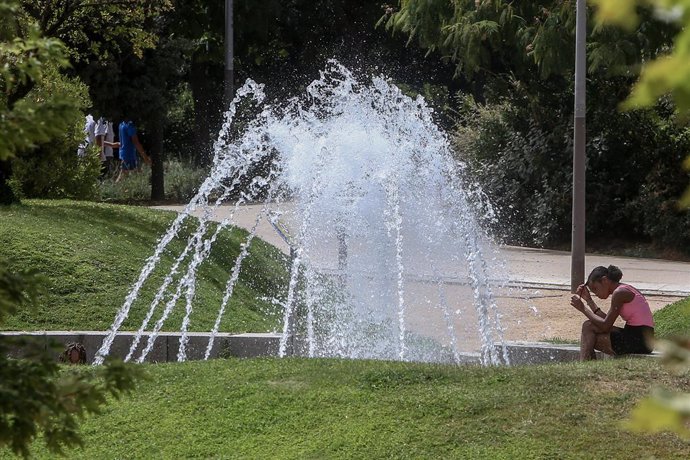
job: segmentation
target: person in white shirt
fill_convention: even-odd
[[[85,157],[89,146],[95,143],[96,139],[95,131],[96,123],[92,115],[88,113],[85,118],[85,125],[83,131],[85,135],[84,141],[78,146],[77,155],[80,157]]]
[[[100,148],[100,157],[102,164],[102,169],[101,178],[103,178],[114,173],[115,167],[112,147],[108,145],[113,143],[114,139],[113,126],[112,122],[107,121],[104,117],[100,117],[96,123],[95,128],[95,142]]]

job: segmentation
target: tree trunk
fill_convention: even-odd
[[[151,130],[149,136],[150,154],[152,162],[151,183],[151,200],[156,201],[161,201],[165,199],[164,176],[163,125],[163,121],[160,115],[163,111],[159,111],[151,122]]]
[[[190,82],[193,100],[194,100],[194,125],[196,162],[201,165],[208,165],[212,159],[211,150],[211,133],[212,119],[211,114],[213,107],[212,87],[209,84],[209,67],[208,62],[205,57],[195,54],[192,58],[190,77]]]
[[[12,157],[0,162],[0,205],[5,205],[19,202],[20,201],[9,186],[8,182],[12,175],[12,164],[11,166]],[[9,110],[12,110],[17,102],[24,98],[35,85],[34,80],[28,80],[28,81],[17,86],[7,97],[7,106]]]
[[[0,205],[5,205],[14,203],[19,201],[9,186],[8,181],[11,176],[11,167],[10,158],[4,161],[0,161]]]

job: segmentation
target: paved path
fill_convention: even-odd
[[[587,271],[596,266],[601,265],[607,266],[611,264],[619,266],[624,273],[624,280],[637,287],[648,295],[659,295],[677,297],[690,295],[690,263],[663,260],[586,254]],[[529,288],[565,291],[570,289],[570,252],[505,246],[499,252],[507,264],[510,278],[513,283]],[[269,222],[263,219],[258,226],[257,236],[278,248],[285,253],[289,253],[289,247]],[[240,207],[234,218],[234,224],[249,230],[254,224],[261,205],[248,205]],[[219,221],[229,216],[232,206],[221,206],[211,218]],[[181,212],[185,206],[159,206],[155,208]]]
[[[498,256],[506,262],[509,288],[494,290],[494,296],[501,318],[505,340],[536,341],[556,338],[577,341],[579,337],[583,316],[569,305],[570,257],[569,252],[513,247],[501,247]],[[599,265],[617,264],[624,272],[624,280],[636,286],[646,294],[653,311],[690,294],[690,263],[637,258],[593,255],[588,254],[586,260],[587,270]],[[410,330],[443,343],[448,344],[447,327],[434,299],[438,288],[422,274],[406,274],[406,323]],[[479,348],[476,312],[472,304],[466,301],[474,296],[465,278],[450,266],[444,268],[444,285],[449,311],[455,312],[453,325],[458,336],[461,351],[475,351]],[[257,236],[288,254],[289,246],[266,219],[259,222]],[[257,205],[248,205],[239,208],[234,217],[234,224],[247,229],[251,228],[261,207]],[[211,218],[219,222],[232,213],[233,206],[221,206]],[[322,256],[320,271],[325,271],[334,266],[334,260]],[[157,208],[181,212],[184,206],[161,206]],[[282,208],[288,212],[283,217],[289,227],[289,205]],[[608,302],[599,302],[603,308],[608,308]]]

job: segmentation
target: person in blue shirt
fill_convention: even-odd
[[[146,153],[137,136],[137,129],[133,121],[129,120],[125,120],[120,123],[119,128],[119,142],[110,142],[104,141],[103,145],[119,149],[119,155],[121,163],[121,170],[116,182],[118,182],[131,172],[139,170],[139,165],[137,153],[139,153],[146,164],[151,165],[151,159]]]

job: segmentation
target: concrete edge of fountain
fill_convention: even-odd
[[[570,362],[579,361],[580,348],[578,344],[556,344],[544,342],[515,341],[517,342],[505,342],[505,348],[511,365],[528,365]],[[649,355],[639,354],[635,354],[618,356],[613,356],[597,351],[597,359],[612,359],[637,358],[656,359],[661,357],[661,353],[656,351]],[[503,345],[495,343],[495,347],[498,352],[502,351]]]
[[[209,356],[210,358],[229,357],[248,358],[277,356],[281,334],[270,333],[245,333],[239,334],[217,333]],[[71,342],[80,342],[86,350],[88,363],[92,363],[96,354],[108,332],[104,331],[0,331],[0,338],[7,337],[23,340],[30,340],[47,351],[54,352],[57,358],[65,346]],[[155,363],[177,361],[177,354],[182,332],[159,332],[145,361]],[[203,360],[210,337],[209,332],[188,332],[186,360]],[[108,356],[123,359],[127,356],[137,332],[121,331],[115,337]],[[144,332],[132,358],[135,361],[146,345],[151,332]],[[13,357],[24,356],[24,347],[20,344],[9,347],[9,355]]]
[[[277,357],[281,336],[277,333],[245,333],[241,334],[217,333],[209,358],[235,357],[240,358]],[[55,352],[56,360],[65,345],[71,342],[79,342],[85,347],[87,354],[87,362],[91,363],[107,332],[103,331],[0,331],[0,338],[6,337],[25,340],[32,340],[45,350]],[[505,343],[505,351],[512,365],[529,365],[579,361],[579,346],[575,345],[517,341]],[[177,361],[177,352],[182,332],[163,332],[158,334],[151,351],[145,361],[155,363]],[[188,332],[187,360],[200,360],[204,358],[210,334],[205,332]],[[122,331],[117,334],[111,347],[110,356],[121,359],[125,358],[137,332]],[[473,352],[460,352],[458,356],[460,365],[478,365],[481,361],[481,354]],[[16,357],[24,356],[25,348],[20,344],[9,347],[9,356]],[[144,332],[133,359],[137,358],[139,353],[146,345],[150,332]],[[659,358],[661,353],[656,352],[650,355],[626,355],[626,357]],[[495,349],[499,354],[503,352],[503,344],[495,344]],[[597,357],[601,359],[609,359],[613,357],[597,352]]]

